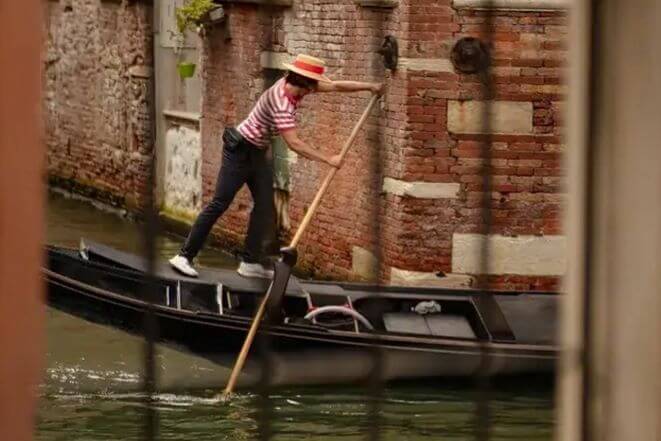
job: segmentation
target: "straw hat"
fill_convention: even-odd
[[[325,62],[321,59],[301,54],[299,54],[292,64],[287,63],[283,63],[284,67],[288,70],[303,76],[317,81],[330,82],[331,80],[324,75],[325,71]]]

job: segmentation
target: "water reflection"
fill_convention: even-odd
[[[72,198],[65,197],[59,194],[51,193],[48,198],[47,243],[77,248],[81,237],[103,243],[121,250],[142,254],[143,249],[142,228],[137,224],[129,220],[119,211],[103,211],[89,203]],[[204,265],[231,268],[236,267],[236,263],[228,254],[207,245],[200,253],[198,257],[199,262]],[[178,252],[184,239],[167,233],[158,238],[156,245],[158,255],[164,258],[170,257]]]

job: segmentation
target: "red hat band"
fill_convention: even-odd
[[[293,64],[295,66],[299,68],[315,74],[321,75],[325,72],[323,71],[325,70],[323,66],[319,66],[307,63],[300,60],[296,60]]]

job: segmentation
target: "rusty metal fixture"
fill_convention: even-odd
[[[451,54],[451,60],[455,69],[461,73],[472,74],[483,72],[487,69],[490,61],[490,55],[487,45],[475,37],[465,37],[458,40],[453,47]]]
[[[384,65],[387,69],[394,70],[396,69],[398,62],[398,42],[394,36],[389,35],[385,37],[381,47],[381,48],[376,52],[383,56],[383,61]]]

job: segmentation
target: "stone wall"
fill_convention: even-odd
[[[45,77],[45,121],[48,151],[47,163],[49,176],[52,182],[60,186],[68,187],[114,204],[139,210],[144,202],[145,181],[152,155],[149,84],[152,78],[151,35],[149,16],[152,12],[152,4],[138,1],[64,0],[46,2],[47,36],[44,73]]]

